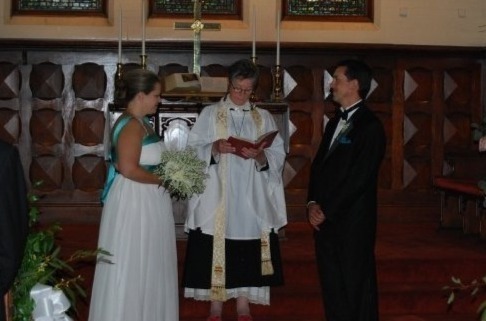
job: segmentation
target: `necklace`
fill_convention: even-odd
[[[236,126],[235,121],[231,112],[235,110],[234,109],[230,109],[230,114],[233,126],[235,129],[237,136],[240,136],[244,123],[245,118],[246,114],[245,110],[243,110],[243,115],[239,128],[239,130]]]

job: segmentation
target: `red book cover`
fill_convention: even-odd
[[[242,148],[250,148],[257,149],[261,147],[265,142],[265,147],[268,147],[272,145],[273,141],[278,133],[278,130],[274,130],[266,133],[262,135],[255,141],[246,139],[241,137],[230,136],[227,141],[234,147],[236,148],[235,154],[243,158],[247,159],[242,153]]]

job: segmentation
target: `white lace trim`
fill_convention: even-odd
[[[240,288],[226,289],[226,299],[236,298],[242,296],[247,297],[252,304],[270,305],[270,286],[265,286],[263,287],[246,287]],[[210,290],[204,289],[184,288],[184,296],[187,298],[192,298],[196,300],[205,301],[211,301],[211,295]]]

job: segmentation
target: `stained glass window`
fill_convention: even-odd
[[[202,0],[202,13],[203,17],[227,19],[241,19],[241,0]],[[163,17],[174,17],[174,15],[182,17],[193,17],[193,12],[194,4],[193,0],[151,0],[151,15]]]
[[[283,15],[285,19],[292,20],[327,20],[350,21],[372,21],[373,15],[373,0],[282,0],[283,4]]]
[[[72,14],[80,15],[87,14],[91,15],[96,14],[105,15],[106,11],[106,4],[107,0],[12,0],[12,10],[13,14],[57,14],[55,15]]]

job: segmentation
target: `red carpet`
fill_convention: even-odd
[[[447,294],[441,287],[449,284],[452,276],[459,277],[465,282],[486,276],[486,244],[474,236],[467,236],[458,230],[444,230],[438,228],[438,223],[431,222],[409,223],[387,223],[379,223],[376,254],[380,296],[380,309],[381,321],[476,321],[476,310],[484,296],[472,301],[467,293],[460,294],[450,310],[446,303]],[[285,236],[281,241],[286,285],[271,290],[271,306],[252,306],[252,313],[255,321],[320,321],[324,320],[314,258],[312,232],[307,223],[293,222],[285,229]],[[63,252],[67,253],[77,248],[96,247],[97,225],[71,225],[65,224],[61,233]],[[183,298],[180,293],[180,321],[205,320],[209,307],[208,302],[198,302]],[[228,302],[224,309],[224,320],[236,320],[234,302]],[[93,270],[92,266],[86,266],[79,271],[84,275],[89,290]],[[87,320],[87,303],[79,304],[79,321]],[[180,268],[184,257],[185,243],[182,239],[178,244]]]

